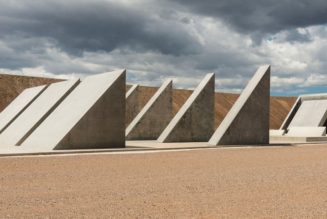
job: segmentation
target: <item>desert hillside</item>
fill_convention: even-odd
[[[4,74],[0,74],[0,112],[20,93],[25,89],[31,87],[56,82],[61,80],[58,79],[46,78],[11,75]],[[274,129],[279,128],[287,114],[291,108],[294,103],[296,99],[295,97],[271,97],[270,116],[270,128]],[[238,94],[224,93],[216,93],[215,98],[215,124],[217,128],[218,126],[238,97]],[[191,94],[193,92],[189,90],[175,89],[173,93],[173,113],[175,114],[184,103]],[[158,89],[155,87],[140,86],[140,91],[139,99],[141,107],[142,105],[143,107],[146,103],[156,91]],[[130,86],[127,84],[126,90],[128,90]]]

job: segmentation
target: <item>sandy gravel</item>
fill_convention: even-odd
[[[301,147],[234,149],[208,149],[192,151],[143,154],[62,156],[5,158],[0,158],[0,206],[1,218],[63,218],[82,217],[93,218],[97,217],[104,218],[112,217],[117,218],[327,218],[327,146],[306,146]]]

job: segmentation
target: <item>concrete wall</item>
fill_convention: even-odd
[[[32,102],[28,108],[23,112],[17,118],[13,123],[9,125],[7,129],[2,132],[0,136],[0,145],[18,145],[28,137],[30,133],[34,131],[37,127],[57,106],[78,84],[79,80],[76,79],[67,81],[54,83],[50,85],[38,96],[36,100]]]
[[[75,149],[125,147],[125,141],[124,134],[125,128],[125,81],[126,79],[125,70],[117,70],[117,71],[91,76],[84,79],[67,97],[41,124],[20,146],[26,150],[32,150],[41,151],[55,149]]]
[[[20,94],[2,111],[0,115],[0,133],[1,133],[19,116],[36,98],[45,90],[47,86],[45,85],[41,85],[43,86],[32,87],[34,88],[28,88],[26,89]]]
[[[215,74],[207,74],[206,76],[181,108],[162,133],[158,139],[159,142],[185,142],[208,141],[212,134],[214,130],[214,104]]]
[[[172,118],[172,80],[166,80],[163,84],[157,91],[154,95],[142,109],[140,112],[129,125],[126,129],[126,140],[152,140],[157,139],[164,129],[168,124]]]
[[[215,145],[238,145],[261,144],[269,144],[269,116],[270,94],[270,66],[262,66],[257,71],[231,109],[211,138],[209,143]]]
[[[304,100],[306,101],[302,101],[301,105],[297,111],[289,125],[289,127],[312,127],[323,126],[326,120],[327,106],[327,100]]]

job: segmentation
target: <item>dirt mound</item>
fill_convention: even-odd
[[[23,76],[4,74],[0,74],[0,111],[1,111],[14,99],[25,89],[31,87],[47,84],[48,84],[55,82],[60,81],[62,80],[50,78],[33,77],[27,76]]]

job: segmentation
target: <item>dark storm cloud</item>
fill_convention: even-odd
[[[2,39],[9,36],[19,36],[23,38],[47,38],[51,42],[55,44],[63,50],[71,54],[78,55],[85,51],[102,51],[109,52],[117,48],[127,48],[142,52],[149,50],[156,51],[160,53],[174,55],[179,55],[187,53],[195,53],[201,48],[194,37],[190,35],[184,27],[178,23],[166,23],[161,20],[157,19],[144,11],[134,9],[131,5],[115,4],[105,1],[9,1],[9,3],[0,0],[0,36]]]
[[[294,28],[325,24],[327,23],[327,0],[298,0],[294,1],[288,0],[221,0],[218,1],[214,0],[172,0],[172,2],[176,2],[180,4],[180,6],[188,9],[196,13],[208,16],[220,18],[225,22],[232,26],[240,32],[258,34],[275,33],[284,30]]]
[[[291,30],[287,32],[287,35],[285,40],[293,43],[296,42],[309,42],[313,39],[312,38],[310,34],[306,32],[307,33],[301,33],[297,30]]]

